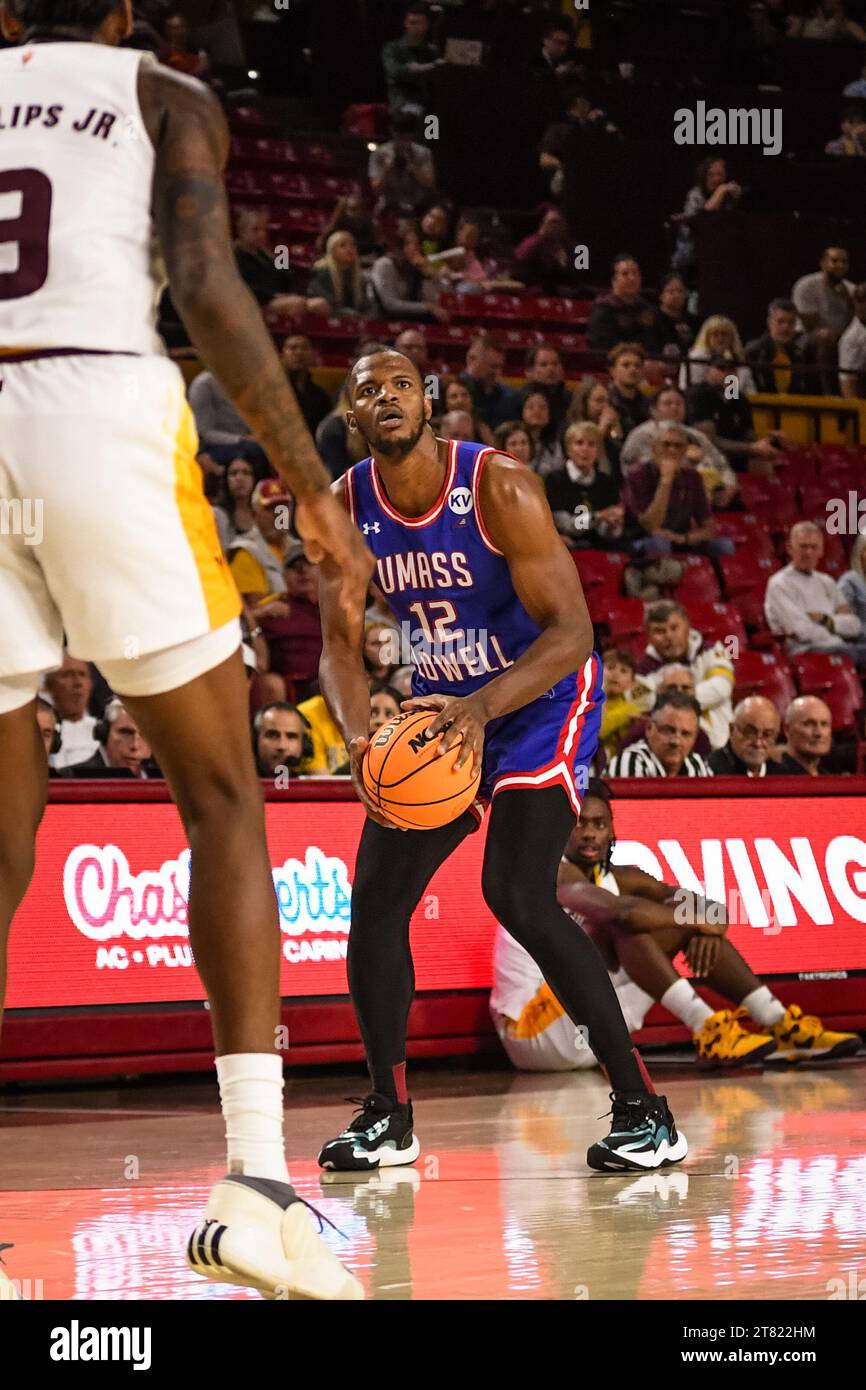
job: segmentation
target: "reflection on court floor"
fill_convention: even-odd
[[[289,1163],[297,1190],[329,1219],[324,1237],[362,1280],[369,1296],[382,1299],[829,1298],[866,1280],[866,1116],[863,1064],[853,1063],[816,1071],[705,1079],[684,1068],[663,1085],[692,1148],[685,1166],[648,1175],[592,1175],[582,1160],[608,1106],[603,1080],[593,1074],[516,1076],[506,1072],[453,1073],[441,1066],[415,1077],[416,1120],[423,1151],[415,1166],[364,1176],[320,1173],[310,1155],[348,1118],[342,1095],[358,1089],[358,1076],[293,1079],[289,1086]],[[221,1124],[212,1087],[204,1083],[7,1095],[0,1102],[0,1237],[7,1273],[35,1297],[74,1299],[207,1299],[257,1297],[244,1291],[205,1283],[186,1269],[181,1250],[213,1179],[221,1173]]]

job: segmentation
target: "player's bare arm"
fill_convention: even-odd
[[[525,466],[500,453],[489,457],[482,473],[479,495],[484,524],[495,546],[504,553],[517,596],[543,632],[511,666],[469,697],[459,698],[431,695],[404,702],[404,708],[437,708],[439,712],[429,731],[434,735],[447,727],[440,746],[442,753],[463,739],[463,746],[455,764],[458,768],[472,755],[480,762],[484,727],[489,721],[527,705],[586,662],[592,651],[592,626],[577,571],[566,548],[558,534],[541,483]]]
[[[361,539],[328,492],[329,477],[319,457],[254,298],[238,274],[232,247],[223,175],[228,149],[228,130],[217,99],[195,79],[142,64],[138,91],[145,124],[156,151],[153,197],[153,215],[167,269],[173,301],[199,353],[297,500],[296,526],[314,563],[329,553],[343,572],[344,593],[365,592],[373,562]]]
[[[349,756],[353,785],[368,814],[382,826],[395,828],[369,800],[361,773],[362,760],[369,742],[370,706],[369,686],[363,660],[365,609],[365,594],[348,606],[340,601],[341,578],[339,570],[329,557],[319,567],[319,604],[323,641],[319,670],[320,689],[333,719],[342,733]],[[339,480],[331,489],[336,505],[342,509],[343,485]]]

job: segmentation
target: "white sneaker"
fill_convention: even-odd
[[[186,1251],[187,1262],[196,1273],[215,1281],[255,1288],[270,1299],[363,1300],[363,1286],[330,1251],[314,1228],[309,1211],[287,1183],[230,1173],[211,1190],[205,1219],[191,1232]]]

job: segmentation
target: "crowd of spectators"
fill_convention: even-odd
[[[833,245],[767,304],[765,331],[745,342],[733,317],[699,312],[694,217],[740,207],[744,189],[721,156],[702,159],[674,226],[670,270],[649,289],[637,256],[626,248],[611,257],[609,281],[587,307],[584,344],[595,368],[569,371],[561,348],[538,327],[518,373],[506,333],[480,320],[457,363],[434,332],[451,324],[455,294],[574,294],[574,238],[558,200],[565,170],[575,159],[603,159],[605,143],[626,138],[586,82],[572,21],[553,16],[529,64],[552,119],[540,142],[537,161],[551,193],[529,235],[509,237],[499,213],[454,205],[423,128],[436,70],[446,62],[424,4],[411,4],[403,15],[403,32],[382,49],[390,135],[369,148],[364,183],[336,198],[316,240],[316,258],[303,274],[281,254],[270,208],[236,199],[232,209],[237,268],[277,333],[284,368],[325,464],[335,479],[363,455],[363,443],[346,429],[346,383],[324,386],[316,323],[358,320],[358,335],[347,359],[368,348],[366,320],[395,329],[386,340],[413,360],[432,399],[434,427],[442,437],[487,444],[513,455],[541,478],[558,528],[579,569],[605,555],[622,562],[621,598],[644,601],[644,647],[639,651],[599,624],[607,696],[598,771],[629,776],[804,773],[854,767],[833,747],[832,714],[817,694],[791,689],[786,703],[739,691],[734,650],[714,633],[705,638],[679,589],[695,572],[708,575],[708,602],[726,592],[727,570],[743,544],[730,520],[750,518],[754,483],[787,486],[791,446],[784,429],[760,430],[750,395],[828,394],[857,399],[866,389],[866,282],[851,276],[847,248]],[[321,638],[314,572],[292,530],[293,502],[211,373],[200,371],[188,387],[201,445],[200,461],[221,544],[243,600],[255,752],[263,776],[285,766],[292,775],[342,774],[347,756],[316,684]],[[866,597],[861,536],[844,577],[821,570],[824,531],[805,514],[785,535],[775,529],[776,558],[789,561],[765,576],[757,638],[769,657],[833,654],[857,672],[866,672]],[[148,776],[159,773],[128,712],[92,673],[70,658],[46,680],[40,719],[55,775]],[[137,39],[175,69],[215,82],[207,55],[191,45],[185,21],[156,0],[137,10]],[[408,690],[408,671],[381,656],[394,643],[388,615],[371,606],[364,654],[371,685],[371,727],[391,716]],[[815,39],[859,39],[843,7],[828,0],[786,26],[774,5],[770,30]],[[849,104],[833,155],[865,154],[866,69],[844,91]],[[754,35],[769,32],[756,16]]]

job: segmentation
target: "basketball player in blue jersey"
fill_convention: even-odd
[[[431,733],[441,732],[443,752],[462,741],[458,762],[481,761],[480,801],[491,805],[483,871],[483,896],[497,919],[530,954],[573,1021],[584,1026],[612,1085],[612,1132],[589,1150],[588,1163],[596,1169],[654,1168],[684,1159],[687,1149],[664,1098],[655,1094],[631,1040],[601,955],[558,906],[555,890],[560,859],[580,808],[580,789],[597,744],[602,698],[601,663],[592,650],[592,627],[576,569],[556,530],[540,482],[522,463],[487,447],[437,439],[429,425],[431,406],[414,365],[404,355],[385,349],[359,359],[350,373],[348,427],[362,434],[372,454],[334,486],[378,561],[374,579],[413,646],[413,697],[403,708],[437,710]],[[414,985],[409,919],[433,874],[480,821],[480,807],[435,830],[399,831],[370,803],[363,786],[360,764],[368,744],[369,698],[362,657],[364,614],[360,605],[351,617],[338,601],[338,576],[326,560],[319,574],[324,647],[320,673],[322,689],[349,748],[354,783],[368,813],[357,854],[348,953],[349,983],[363,1038],[373,1089],[346,1131],[324,1145],[318,1162],[326,1169],[363,1170],[413,1162],[420,1152],[405,1080],[405,1031]]]

